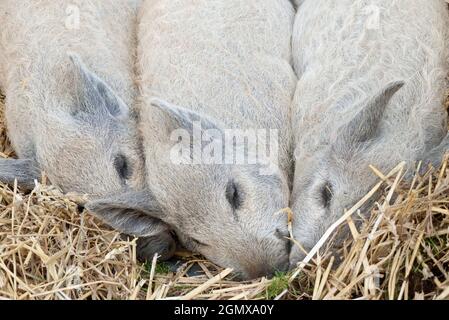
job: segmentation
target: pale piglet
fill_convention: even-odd
[[[143,155],[140,148],[135,113],[131,107],[136,104],[137,90],[134,71],[136,44],[137,11],[140,1],[134,0],[117,1],[49,0],[36,1],[30,0],[1,0],[0,5],[0,88],[6,99],[6,115],[8,134],[19,159],[0,159],[0,181],[10,183],[17,179],[20,186],[34,189],[34,180],[39,179],[43,170],[52,183],[64,191],[88,194],[90,199],[129,189],[142,189],[144,185]],[[154,223],[151,228],[142,229],[141,237],[165,232],[167,228],[161,224]],[[174,244],[168,237],[165,245],[151,250],[170,253]],[[124,228],[124,232],[132,231]]]
[[[142,97],[140,115],[140,122],[146,161],[146,171],[149,190],[143,193],[130,193],[91,204],[90,209],[106,215],[112,210],[123,211],[124,216],[130,209],[140,209],[143,214],[135,216],[135,227],[139,228],[142,215],[160,220],[171,226],[182,244],[189,249],[200,253],[219,265],[232,268],[245,279],[271,274],[288,266],[290,243],[288,238],[286,213],[279,212],[288,206],[289,196],[288,180],[291,174],[291,153],[290,106],[297,80],[291,66],[291,36],[294,14],[293,5],[287,0],[199,0],[157,0],[145,2],[141,10],[139,32],[138,67]],[[180,157],[176,156],[181,136],[189,152]],[[225,145],[230,129],[241,129],[235,135],[238,140]],[[246,161],[239,162],[236,158],[225,157],[237,150]],[[109,222],[120,228],[122,219],[118,216]],[[255,131],[262,136],[257,139],[257,151],[252,143]],[[205,157],[205,150],[214,151],[212,157]],[[272,151],[265,157],[265,149]]]
[[[293,51],[294,63],[299,79],[294,101],[292,121],[295,140],[295,167],[292,206],[294,217],[293,235],[306,250],[311,249],[331,225],[366,194],[379,179],[370,168],[370,164],[385,173],[397,166],[402,161],[406,161],[409,176],[414,172],[417,161],[424,160],[424,167],[430,162],[438,164],[447,145],[447,114],[443,106],[444,98],[447,87],[446,77],[449,71],[449,21],[447,4],[440,0],[377,0],[363,1],[341,0],[300,0],[293,35]],[[296,245],[291,254],[291,262],[293,266],[305,255]],[[367,214],[369,202],[360,212]]]

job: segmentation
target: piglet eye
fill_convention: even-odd
[[[196,239],[192,238],[190,240],[195,246],[200,247],[207,247],[208,245]]]
[[[242,195],[237,184],[233,181],[231,181],[228,185],[226,191],[226,197],[228,201],[231,205],[233,209],[239,209],[242,203]]]
[[[333,196],[333,192],[332,185],[329,183],[325,183],[321,188],[321,196],[322,204],[324,208],[329,208]]]
[[[114,166],[121,179],[125,180],[130,178],[132,173],[132,169],[127,159],[123,154],[120,154],[115,157],[114,162]]]

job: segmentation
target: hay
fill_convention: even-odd
[[[379,188],[385,192],[377,203],[369,220],[358,230],[353,222],[358,206],[349,211],[342,222],[350,227],[351,235],[337,255],[338,265],[329,248],[332,240],[318,244],[308,262],[289,274],[279,274],[271,280],[263,278],[240,283],[233,279],[229,269],[224,270],[196,256],[185,255],[186,262],[175,272],[171,272],[155,259],[143,265],[136,261],[135,240],[127,241],[86,213],[80,213],[75,198],[62,194],[50,186],[39,185],[29,194],[23,194],[13,186],[0,185],[0,298],[7,299],[263,299],[267,298],[290,299],[449,299],[449,164],[446,160],[441,170],[414,179],[411,185],[402,181],[400,165],[388,175],[384,175],[372,168],[379,176]],[[14,155],[5,135],[3,118],[0,110],[0,157]],[[196,276],[185,275],[195,265],[204,271]]]
[[[323,250],[303,272],[302,276],[298,279],[296,271],[290,279],[291,286],[296,286],[297,291],[307,298],[316,299],[444,299],[449,297],[449,205],[449,180],[447,168],[448,162],[446,158],[443,169],[433,175],[429,173],[423,177],[415,177],[411,185],[402,182],[402,166],[398,167],[397,174],[387,179],[380,177],[384,182],[384,195],[376,205],[369,220],[365,222],[360,230],[356,229],[352,218],[348,214],[345,222],[353,233],[339,253],[341,261],[337,268],[331,269],[334,260],[329,250]],[[281,296],[289,295],[286,291]]]

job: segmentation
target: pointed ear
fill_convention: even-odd
[[[104,121],[105,116],[111,116],[119,120],[126,119],[129,113],[129,109],[117,94],[100,78],[86,67],[78,55],[71,53],[70,52],[69,57],[75,68],[75,84],[77,88],[77,102],[73,109],[72,114],[76,117],[84,119],[87,118],[103,119]]]
[[[391,83],[374,97],[369,100],[358,114],[345,126],[341,130],[337,136],[337,143],[340,142],[347,144],[362,143],[375,137],[378,131],[379,126],[384,114],[386,108],[392,98],[397,91],[403,87],[404,82],[400,81],[396,81]]]
[[[189,131],[193,131],[193,124],[200,121],[202,130],[206,130],[213,129],[221,131],[224,126],[217,120],[213,119],[212,118],[198,113],[192,110],[178,106],[172,104],[164,100],[157,98],[152,98],[149,103],[154,107],[155,107],[164,112],[174,120],[178,123],[179,127],[185,129]]]
[[[85,207],[104,222],[118,231],[131,235],[141,237],[149,237],[168,230],[168,226],[162,222],[163,215],[156,201],[149,191],[142,191],[138,192],[128,192],[93,201],[88,202]]]
[[[39,180],[41,175],[38,165],[34,160],[28,159],[0,159],[0,181],[8,184],[13,185],[15,180],[17,180],[18,186],[26,190],[30,190],[34,189],[35,185],[35,180]]]

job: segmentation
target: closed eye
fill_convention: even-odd
[[[208,246],[208,245],[197,240],[193,238],[190,238],[190,239],[193,243],[194,245],[199,246],[203,246],[201,247],[207,246]]]
[[[322,186],[320,192],[322,193],[320,194],[321,198],[322,204],[324,208],[329,208],[330,206],[331,201],[333,197],[333,192],[332,185],[329,183],[327,183]]]
[[[231,181],[228,185],[226,189],[226,197],[228,201],[234,210],[236,210],[240,208],[242,204],[242,194],[240,189],[238,185],[233,181]]]
[[[118,174],[121,179],[126,180],[130,178],[132,174],[132,169],[126,157],[123,154],[119,154],[115,157],[114,162],[114,166]]]

